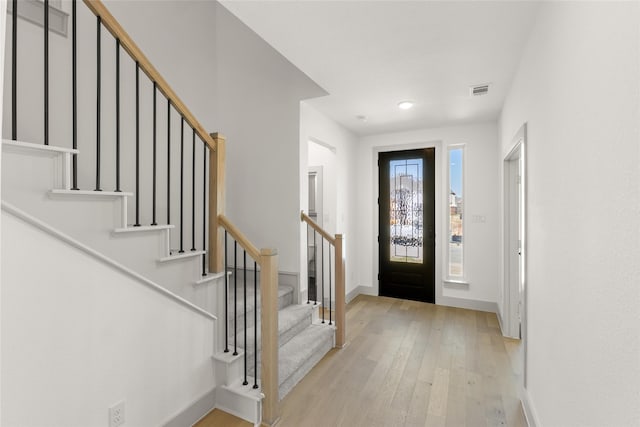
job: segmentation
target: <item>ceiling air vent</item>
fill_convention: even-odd
[[[472,97],[479,96],[487,94],[489,89],[489,84],[481,84],[483,85],[479,85],[471,86],[469,90],[471,98]]]

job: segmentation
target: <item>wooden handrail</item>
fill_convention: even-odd
[[[222,273],[225,269],[223,256],[224,250],[224,244],[222,231],[219,226],[218,218],[225,213],[225,199],[226,149],[226,139],[218,133],[212,133],[211,136],[215,143],[217,150],[209,150],[209,270],[215,273]]]
[[[335,348],[344,348],[346,341],[346,319],[345,312],[346,304],[345,283],[344,234],[336,234],[334,237],[324,230],[301,210],[301,220],[308,224],[333,246],[335,251],[334,263],[335,285],[335,299],[336,305],[335,310],[336,316],[335,321],[336,327]]]
[[[143,71],[152,81],[156,83],[158,88],[164,96],[168,98],[176,110],[196,132],[201,139],[208,145],[210,149],[215,150],[216,146],[213,139],[177,95],[123,28],[100,0],[83,0],[93,14],[100,17],[103,25],[115,38],[120,40],[121,45],[138,64]]]
[[[301,220],[307,223],[331,244],[335,246],[335,237],[330,234],[323,229],[312,219],[303,212],[305,211],[301,211]]]
[[[238,243],[243,249],[247,251],[248,255],[257,262],[260,263],[260,259],[261,253],[239,229],[232,223],[224,215],[220,214],[218,217],[218,221],[219,225],[223,227]]]

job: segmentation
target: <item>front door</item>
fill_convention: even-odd
[[[435,148],[422,149],[379,153],[379,295],[435,303]]]

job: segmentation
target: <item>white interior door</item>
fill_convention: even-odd
[[[508,305],[507,309],[508,317],[507,322],[508,328],[508,335],[513,338],[521,338],[520,327],[521,318],[520,295],[521,270],[520,265],[521,252],[520,217],[520,183],[519,158],[514,159],[509,159],[506,163],[507,182],[508,188],[506,192],[507,196],[505,202],[507,206],[507,243],[506,247],[507,251],[506,257],[507,267],[507,272],[506,276],[508,285],[506,290]],[[517,156],[518,152],[513,154]]]

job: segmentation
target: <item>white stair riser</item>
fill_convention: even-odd
[[[233,387],[221,386],[216,391],[216,407],[224,411],[248,421],[252,423],[256,426],[260,426],[262,419],[262,402],[250,395],[236,391],[241,387]]]

